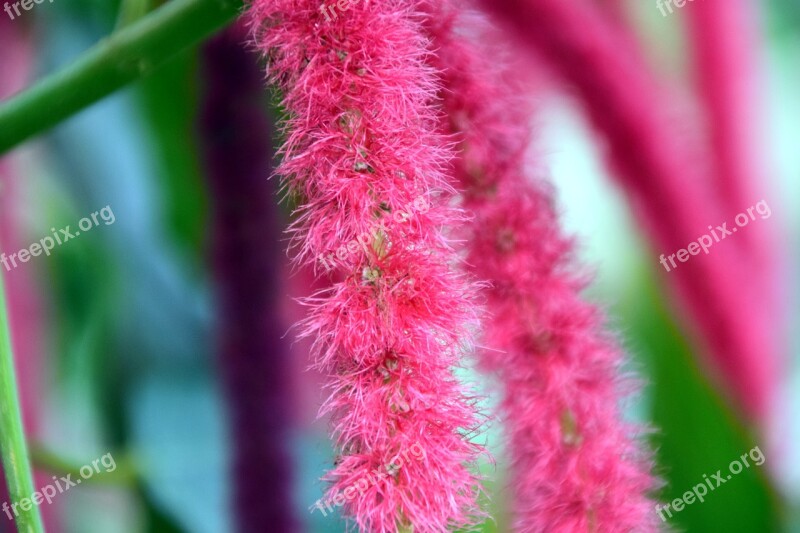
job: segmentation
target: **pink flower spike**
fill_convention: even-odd
[[[457,257],[444,232],[465,219],[461,211],[450,204],[454,193],[445,173],[453,152],[437,131],[439,118],[432,103],[439,90],[422,29],[423,15],[416,0],[362,1],[332,15],[318,0],[254,0],[248,14],[256,45],[270,60],[270,78],[283,93],[283,104],[289,114],[279,173],[301,202],[291,233],[297,262],[330,272],[331,286],[306,301],[310,314],[302,323],[303,335],[314,339],[316,366],[329,375],[329,396],[320,412],[330,415],[337,460],[327,478],[333,487],[318,509],[323,513],[329,498],[363,531],[390,532],[412,528],[418,532],[437,532],[474,525],[483,515],[476,503],[482,488],[472,469],[483,448],[471,442],[481,423],[474,396],[453,374],[476,326],[475,285],[456,270]]]
[[[763,155],[767,153],[770,140],[765,122],[767,87],[763,84],[766,52],[762,47],[759,23],[761,13],[753,0],[704,0],[681,12],[687,19],[690,48],[693,56],[697,91],[704,109],[714,168],[714,183],[728,212],[737,213],[756,199],[773,196],[767,177],[774,175]],[[782,250],[780,230],[774,230],[780,220],[767,224],[754,224],[738,234],[733,244],[743,250],[742,263],[751,269],[750,282],[761,284],[757,294],[763,295],[756,312],[767,317],[772,335],[786,345],[789,312],[785,288],[788,284],[789,276],[785,254]]]
[[[431,32],[445,80],[444,107],[462,151],[456,163],[456,173],[466,196],[465,206],[474,214],[468,246],[468,262],[476,276],[493,284],[487,295],[491,318],[488,322],[482,362],[487,371],[498,375],[504,387],[502,409],[508,432],[515,531],[552,533],[657,531],[655,504],[648,495],[657,484],[650,472],[650,461],[637,439],[643,430],[623,421],[618,401],[635,387],[621,372],[622,354],[614,339],[602,329],[602,313],[579,298],[585,283],[583,277],[573,272],[573,243],[560,232],[549,184],[527,177],[525,155],[529,143],[531,115],[520,87],[520,67],[506,62],[510,52],[493,43],[503,43],[503,37],[477,23],[454,6],[443,9],[437,3],[433,10]]]
[[[589,0],[480,0],[522,48],[543,59],[573,89],[588,118],[606,144],[608,164],[653,246],[653,256],[673,254],[710,232],[709,224],[731,223],[737,213],[726,210],[716,190],[711,187],[706,163],[688,140],[674,133],[668,105],[673,96],[660,85],[637,49],[630,45],[631,39]],[[708,253],[665,274],[681,308],[683,323],[702,353],[711,359],[719,383],[748,423],[764,422],[774,403],[783,349],[771,326],[769,295],[760,290],[767,284],[748,265],[749,261],[737,246],[724,242]],[[750,206],[761,199],[753,198]]]

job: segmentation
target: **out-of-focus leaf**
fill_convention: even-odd
[[[145,503],[146,517],[145,533],[184,533],[185,530],[178,525],[173,518],[168,515],[160,507],[157,500],[152,497],[146,487],[142,486],[139,491],[140,498]]]
[[[124,378],[121,374],[114,358],[107,355],[113,351],[113,324],[116,313],[112,303],[115,271],[107,250],[95,239],[86,237],[63,246],[49,258],[49,279],[51,283],[51,296],[57,304],[59,322],[59,368],[62,380],[83,391],[91,405],[98,408],[110,443],[117,447],[123,444],[123,422],[118,411]],[[102,230],[96,230],[98,236]]]
[[[180,527],[199,532],[198,523],[219,532],[229,520],[225,506],[227,481],[222,417],[217,394],[203,403],[207,410],[190,401],[202,396],[198,389],[211,393],[213,370],[208,363],[210,346],[210,309],[199,269],[188,272],[185,247],[174,231],[163,231],[175,226],[166,222],[174,202],[164,192],[169,172],[161,162],[165,149],[144,125],[142,110],[130,89],[110,97],[58,127],[51,137],[62,183],[73,200],[69,216],[60,217],[56,225],[70,222],[105,205],[113,206],[117,222],[67,244],[58,251],[77,254],[60,256],[70,264],[57,264],[64,288],[70,299],[63,312],[69,325],[101,327],[100,332],[111,336],[110,346],[96,344],[91,353],[111,371],[98,380],[103,383],[102,407],[110,416],[90,425],[96,440],[111,441],[112,448],[130,452],[142,466],[142,486],[147,488],[147,496],[138,508],[149,531],[171,531]],[[53,18],[47,37],[57,65],[93,37],[79,21]],[[90,499],[71,502],[70,524],[85,531],[101,510]],[[153,465],[154,460],[165,456],[165,450],[177,450],[195,462],[187,472],[185,460],[173,460]],[[115,527],[104,531],[138,531],[128,516],[120,515]],[[180,394],[177,390],[182,377],[205,384]],[[174,422],[179,412],[195,413],[190,428]],[[106,308],[79,301],[95,294],[103,295]],[[70,395],[62,410],[73,413],[76,395]],[[137,402],[144,389],[154,393],[146,404]],[[47,442],[56,450],[63,451],[61,434],[57,442]],[[70,345],[77,343],[78,330],[69,332]],[[78,251],[90,245],[104,248]],[[151,384],[167,383],[156,390]],[[98,322],[97,312],[104,314],[102,322]],[[90,440],[84,433],[80,434],[81,441]],[[175,244],[182,248],[176,255]]]
[[[197,54],[195,48],[176,58],[145,80],[139,86],[143,110],[153,137],[153,147],[158,159],[159,181],[163,186],[165,202],[165,212],[170,232],[185,255],[193,256],[197,261],[201,260],[206,221],[207,197],[198,157],[199,151],[196,133],[196,119],[198,100]]]
[[[664,305],[663,296],[650,276],[641,276],[627,308],[627,323],[633,327],[628,336],[634,352],[644,355],[645,363],[651,370],[652,420],[657,432],[652,437],[659,473],[666,483],[660,498],[665,503],[682,497],[685,493],[720,471],[725,482],[720,487],[712,480],[714,490],[709,489],[704,502],[695,501],[670,517],[664,513],[670,526],[680,531],[693,532],[727,531],[765,533],[780,530],[781,516],[779,499],[767,476],[767,469],[749,460],[751,466],[728,480],[730,464],[757,446],[767,455],[766,442],[757,439],[745,429],[700,368],[695,357]]]
[[[766,3],[769,8],[768,12],[769,16],[769,24],[770,30],[777,36],[796,35],[800,33],[800,0],[770,0]]]
[[[52,19],[72,19],[81,23],[104,35],[113,31],[114,25],[120,9],[120,0],[70,0],[66,2],[45,2],[31,12],[40,20],[38,31],[46,33],[50,27]]]

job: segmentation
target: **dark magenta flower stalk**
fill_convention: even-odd
[[[730,223],[736,212],[727,212],[713,187],[704,161],[688,140],[673,131],[669,105],[672,96],[657,83],[629,37],[619,31],[619,24],[612,23],[599,9],[584,0],[481,0],[482,5],[495,16],[521,46],[542,59],[572,88],[594,126],[607,142],[607,158],[616,178],[625,191],[642,226],[656,248],[654,255],[675,253],[708,232],[710,224]],[[695,259],[666,274],[686,314],[684,324],[711,358],[725,389],[750,423],[765,419],[777,389],[780,346],[770,326],[768,305],[762,306],[765,296],[757,290],[765,284],[753,282],[754,276],[738,246],[722,241],[709,254]]]
[[[531,532],[591,532],[656,531],[654,505],[648,496],[655,486],[648,455],[636,439],[642,430],[624,421],[619,406],[620,399],[634,388],[629,378],[621,374],[622,353],[612,336],[603,329],[603,315],[579,296],[587,281],[575,270],[572,241],[561,233],[550,185],[532,177],[526,169],[526,153],[531,137],[532,114],[521,90],[521,65],[510,66],[508,50],[495,44],[503,42],[502,36],[473,22],[479,19],[459,16],[435,6],[431,29],[444,79],[443,101],[449,124],[461,150],[454,169],[466,197],[465,206],[474,216],[468,241],[468,262],[477,277],[492,283],[488,291],[489,317],[485,325],[487,348],[481,353],[484,369],[499,376],[504,389],[502,412],[507,425],[515,530]]]
[[[201,131],[212,194],[213,229],[212,244],[219,303],[220,364],[231,415],[233,454],[233,494],[238,530],[246,533],[272,530],[290,533],[298,530],[299,522],[294,512],[292,457],[289,448],[296,416],[289,343],[284,337],[287,326],[280,311],[284,281],[283,253],[279,243],[282,227],[274,187],[266,177],[272,162],[273,125],[265,112],[262,75],[258,54],[246,49],[247,31],[236,25],[205,45],[203,56],[207,91],[204,97]]]
[[[452,151],[437,132],[439,118],[432,103],[439,90],[423,34],[424,16],[416,0],[359,1],[332,16],[329,7],[315,0],[255,0],[248,14],[258,48],[268,57],[271,80],[283,92],[283,104],[289,114],[279,173],[301,202],[292,231],[297,262],[330,270],[331,286],[308,300],[309,316],[303,323],[303,334],[314,339],[315,364],[328,375],[330,395],[320,412],[330,415],[337,460],[327,478],[332,484],[328,497],[365,532],[417,531],[434,532],[469,526],[483,515],[476,504],[481,488],[473,467],[484,448],[470,441],[482,423],[473,395],[453,374],[476,325],[473,284],[454,268],[457,258],[445,231],[464,220],[462,212],[449,204],[453,194],[446,170]]]

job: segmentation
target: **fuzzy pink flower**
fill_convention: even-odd
[[[654,503],[647,498],[655,483],[649,472],[649,461],[636,439],[641,430],[624,422],[617,402],[634,387],[619,374],[622,355],[613,338],[602,330],[602,315],[578,296],[586,281],[572,270],[572,242],[561,234],[549,186],[526,176],[525,153],[529,143],[531,114],[519,90],[520,67],[512,68],[503,59],[508,53],[487,43],[502,43],[502,36],[475,24],[459,25],[453,14],[434,7],[436,25],[431,28],[445,80],[444,105],[463,150],[455,168],[467,199],[465,206],[474,214],[468,261],[477,276],[492,282],[488,307],[493,318],[487,322],[483,367],[499,376],[505,388],[502,406],[508,427],[515,530],[530,532],[620,532],[656,530]],[[466,40],[468,34],[482,46]]]
[[[444,171],[452,153],[436,132],[439,118],[431,104],[439,89],[426,49],[418,3],[412,0],[363,1],[333,15],[316,0],[255,0],[248,14],[257,46],[269,57],[271,80],[283,91],[283,103],[289,114],[279,173],[302,202],[292,233],[298,261],[308,264],[322,257],[335,267],[333,286],[309,299],[310,316],[304,323],[303,335],[315,338],[314,350],[318,367],[330,374],[330,395],[321,412],[331,414],[338,460],[327,477],[333,484],[331,492],[363,531],[386,532],[413,526],[415,531],[432,532],[471,525],[480,514],[476,504],[481,485],[470,469],[483,449],[469,441],[480,425],[474,397],[452,374],[475,324],[474,286],[454,269],[456,257],[444,233],[446,228],[463,220],[462,212],[446,204],[453,194]],[[408,460],[410,449],[421,450],[421,460]]]

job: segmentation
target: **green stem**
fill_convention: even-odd
[[[29,499],[34,494],[34,484],[22,422],[20,402],[18,396],[6,303],[3,277],[0,273],[0,452],[2,452],[2,461],[11,500],[10,504],[20,503],[25,498]],[[15,507],[18,513],[17,528],[20,533],[44,533],[38,506],[32,505],[26,511],[20,506]]]
[[[134,23],[102,40],[65,69],[50,76],[0,106],[0,155],[18,144],[52,127],[77,112],[131,82],[151,72],[181,51],[201,41],[226,25],[236,17],[242,5],[242,0],[173,0]]]

